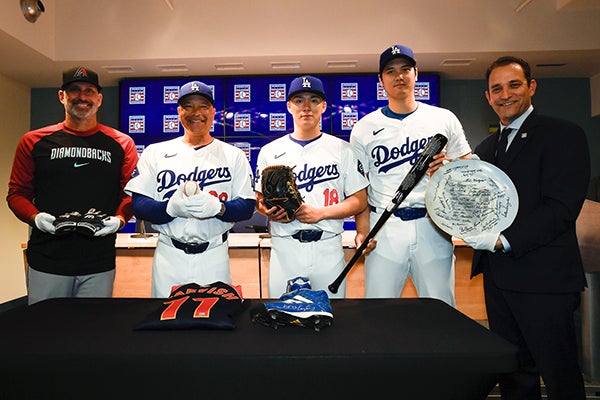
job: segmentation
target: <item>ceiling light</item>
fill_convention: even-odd
[[[111,74],[120,73],[130,73],[134,72],[134,68],[132,66],[126,65],[113,65],[111,66],[103,66],[102,68],[106,71]]]
[[[357,66],[358,61],[356,60],[340,60],[338,61],[328,61],[327,63],[327,67],[330,68],[356,68]]]
[[[469,66],[475,60],[473,59],[446,59],[442,61],[441,65],[450,67],[457,66]]]
[[[20,7],[25,18],[28,22],[34,23],[45,10],[45,8],[41,0],[20,0]]]
[[[301,64],[299,61],[293,61],[289,62],[271,62],[271,68],[274,69],[296,69],[300,68]]]
[[[215,64],[215,69],[221,71],[242,70],[244,69],[244,64],[242,63],[224,63],[220,64]]]
[[[189,69],[187,65],[183,64],[164,64],[162,65],[157,65],[158,68],[163,72],[185,72],[189,71]]]

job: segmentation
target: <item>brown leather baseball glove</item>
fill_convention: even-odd
[[[273,165],[263,169],[261,183],[262,192],[265,203],[268,207],[276,206],[285,210],[287,215],[288,219],[292,220],[303,201],[297,187],[294,174],[291,167],[283,165]]]

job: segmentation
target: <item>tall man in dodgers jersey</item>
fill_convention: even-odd
[[[299,276],[308,277],[313,290],[326,290],[330,297],[345,297],[345,282],[336,295],[326,288],[343,270],[345,263],[341,234],[343,230],[344,218],[355,215],[366,208],[366,188],[368,182],[359,168],[357,160],[349,143],[320,130],[321,117],[327,106],[326,97],[321,80],[313,76],[307,75],[294,79],[290,84],[287,107],[294,119],[294,131],[265,145],[258,154],[256,175],[257,211],[269,217],[272,247],[269,270],[269,296],[275,298],[281,296],[286,290],[287,281]],[[294,168],[297,185],[304,201],[292,221],[288,220],[284,210],[265,206],[261,191],[261,171],[269,165],[286,165]]]
[[[210,133],[216,111],[211,87],[199,81],[191,81],[179,89],[178,112],[185,134],[175,139],[150,145],[142,153],[134,176],[124,189],[132,193],[134,214],[138,218],[151,222],[153,227],[160,233],[153,261],[152,286],[152,297],[168,298],[173,286],[190,283],[209,284],[218,281],[230,284],[231,280],[227,239],[234,222],[248,219],[252,216],[255,206],[252,171],[244,152],[236,147],[212,137]],[[189,181],[198,183],[197,193],[183,193],[184,184]]]
[[[470,158],[471,150],[460,122],[451,111],[416,101],[414,93],[418,72],[413,52],[409,47],[394,44],[380,55],[379,80],[388,95],[388,105],[372,112],[359,120],[354,126],[349,140],[369,179],[368,198],[369,206],[366,211],[356,216],[357,234],[357,244],[361,243],[393,197],[400,184],[429,140],[437,133],[445,135],[449,140],[444,152],[437,155],[435,163],[438,169],[444,159]],[[454,247],[450,237],[437,228],[427,215],[425,207],[425,190],[430,176],[426,175],[404,200],[377,235],[377,246],[365,257],[365,297],[400,297],[409,274],[420,297],[430,297],[440,299],[455,307],[454,288]]]

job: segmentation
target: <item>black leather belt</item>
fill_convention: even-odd
[[[418,219],[424,217],[427,213],[426,208],[419,208],[405,207],[403,208],[398,208],[393,214],[397,217],[404,221],[408,221]],[[370,210],[377,213],[377,208],[373,206],[370,206]]]
[[[323,231],[319,230],[301,230],[290,236],[295,239],[296,239],[301,242],[312,242],[320,240],[323,234]]]
[[[208,249],[210,242],[196,243],[187,243],[181,242],[171,238],[173,246],[183,251],[187,254],[197,254],[202,253]],[[228,236],[228,232],[224,232],[222,236],[222,243],[226,243]]]

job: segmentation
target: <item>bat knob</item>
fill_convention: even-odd
[[[329,291],[335,294],[336,292],[337,294],[338,288],[339,285],[336,285],[333,283],[328,286]]]

